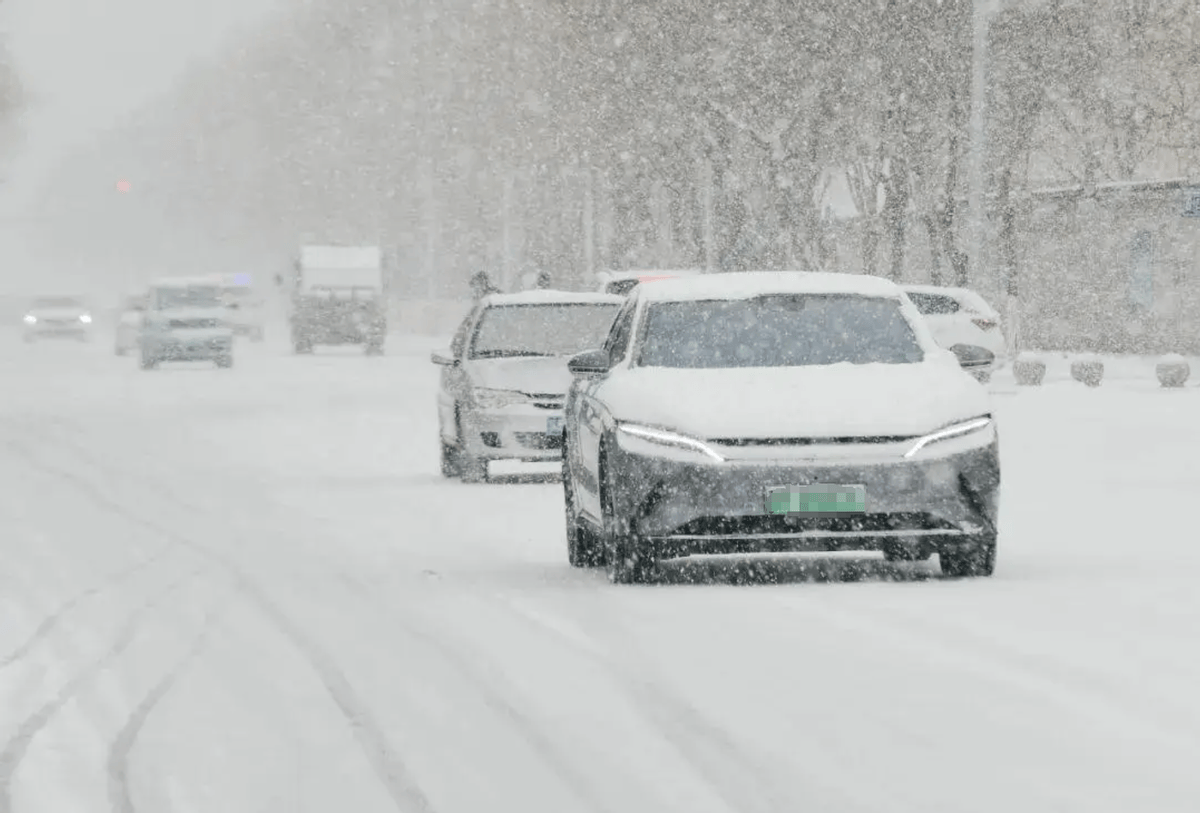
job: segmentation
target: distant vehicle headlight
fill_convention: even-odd
[[[24,317],[24,322],[27,324],[33,324],[37,322],[37,318],[31,314],[29,314]]]
[[[79,320],[83,323],[88,324],[92,322],[91,316],[87,314],[79,315]]]

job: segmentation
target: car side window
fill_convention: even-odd
[[[636,301],[630,297],[622,307],[615,319],[604,349],[610,359],[614,362],[624,357],[628,349],[632,332],[633,317],[636,311]]]
[[[460,325],[455,334],[451,344],[451,353],[454,358],[461,358],[465,350],[465,346],[469,328],[473,322],[478,312],[478,309],[472,309]]]

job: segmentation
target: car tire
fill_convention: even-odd
[[[214,360],[217,367],[221,369],[230,369],[233,365],[233,358],[231,354],[223,355],[217,356]]]
[[[485,483],[488,478],[488,460],[471,456],[461,451],[456,464],[460,477],[464,483]]]
[[[144,351],[140,360],[140,366],[142,370],[156,370],[159,364],[159,360],[156,357],[146,354]]]
[[[658,573],[658,564],[647,552],[636,534],[631,531],[627,517],[617,515],[613,490],[609,485],[610,478],[606,456],[602,452],[599,473],[602,508],[604,558],[609,582],[616,584],[641,584],[654,581]]]
[[[568,559],[570,566],[587,569],[604,564],[603,547],[592,530],[578,519],[575,509],[575,491],[569,471],[566,455],[566,445],[564,440],[563,470],[562,477],[564,492],[564,506]]]
[[[441,442],[441,473],[444,478],[454,478],[459,476],[456,450],[454,446],[443,440]]]
[[[295,340],[293,344],[294,353],[299,355],[304,354],[313,354],[313,345],[310,343],[303,340]]]
[[[997,541],[995,536],[986,536],[977,539],[974,544],[944,548],[939,551],[939,561],[943,575],[950,578],[970,578],[991,577],[994,572],[997,549]]]

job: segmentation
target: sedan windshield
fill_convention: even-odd
[[[526,356],[569,356],[603,345],[620,305],[616,303],[555,303],[549,304],[496,305],[484,311],[476,328],[469,358],[492,358]]]
[[[918,363],[925,355],[897,300],[849,295],[786,295],[722,301],[687,301],[650,304],[644,337],[637,364],[641,366],[682,368],[790,367],[847,363]]]
[[[221,308],[223,304],[218,287],[197,286],[197,287],[163,288],[158,289],[155,294],[157,309],[210,308]]]

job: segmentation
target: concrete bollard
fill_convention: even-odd
[[[1086,357],[1072,362],[1070,369],[1072,378],[1090,387],[1100,387],[1104,372],[1104,364],[1098,357]]]
[[[1046,373],[1046,365],[1043,360],[1029,353],[1020,353],[1013,363],[1013,372],[1016,383],[1020,386],[1040,386]]]
[[[1172,353],[1162,357],[1156,367],[1156,375],[1162,387],[1169,388],[1183,387],[1190,375],[1190,366],[1185,358],[1181,355]]]

